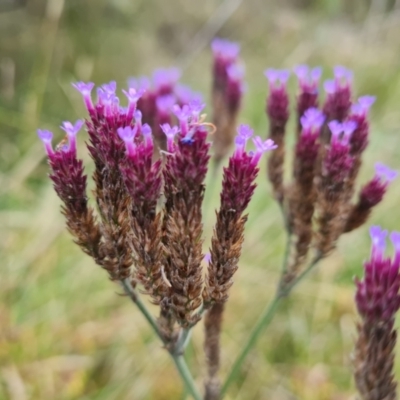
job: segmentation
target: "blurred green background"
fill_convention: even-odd
[[[59,212],[59,202],[46,175],[48,171],[42,147],[35,134],[37,127],[53,129],[58,140],[62,135],[58,127],[62,120],[75,120],[85,115],[80,96],[69,84],[74,80],[92,80],[98,84],[114,80],[124,86],[129,76],[148,74],[157,67],[180,66],[183,70],[183,81],[209,98],[211,57],[208,44],[215,35],[239,41],[247,71],[248,88],[240,120],[251,124],[260,135],[267,131],[267,123],[264,112],[267,85],[262,73],[266,67],[291,67],[300,63],[324,66],[324,77],[330,76],[333,65],[341,64],[355,70],[355,94],[372,94],[378,97],[373,109],[371,143],[365,155],[360,184],[373,175],[373,162],[379,160],[400,169],[400,1],[367,0],[290,0],[282,1],[242,0],[26,0],[0,0],[0,399],[20,400],[33,399],[182,399],[182,386],[169,358],[137,311],[100,269],[72,243]],[[352,277],[361,274],[363,261],[369,254],[368,230],[366,226],[341,238],[338,250],[321,264],[317,272],[294,291],[247,360],[242,374],[230,391],[228,399],[314,400],[355,399],[351,368],[351,353],[355,337],[355,317]],[[265,159],[257,190],[250,207],[243,255],[227,307],[224,324],[221,377],[225,375],[258,315],[270,299],[277,282],[284,243],[284,234],[278,207],[271,199],[269,186],[265,180]],[[399,181],[392,185],[386,199],[374,212],[370,222],[400,230]],[[204,373],[203,334],[200,322],[195,331],[186,356],[200,387]],[[219,184],[209,178],[205,204],[205,250],[211,233],[218,200]],[[290,85],[294,94],[296,84],[292,78]]]

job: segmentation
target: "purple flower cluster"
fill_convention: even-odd
[[[221,208],[240,215],[246,208],[252,196],[256,186],[255,181],[258,171],[258,163],[263,153],[273,150],[277,147],[271,139],[264,141],[258,136],[252,138],[253,134],[253,130],[247,125],[240,125],[237,130],[238,134],[235,140],[235,153],[230,157],[228,167],[224,167],[224,173],[221,197]],[[255,147],[255,151],[246,152],[246,144],[251,137]],[[242,188],[239,192],[237,189],[238,187]]]
[[[369,323],[374,326],[378,326],[382,324],[393,324],[394,318],[396,313],[400,307],[400,275],[399,271],[400,265],[400,232],[391,232],[390,237],[394,247],[394,255],[392,258],[385,256],[387,231],[382,229],[378,226],[373,226],[369,229],[372,241],[372,247],[370,259],[364,265],[364,279],[356,279],[357,289],[355,299],[359,314]]]
[[[284,126],[288,120],[289,114],[289,98],[287,90],[287,84],[290,74],[289,70],[283,70],[267,69],[264,73],[269,83],[269,96],[267,100],[267,113],[270,117],[273,124],[277,126]]]

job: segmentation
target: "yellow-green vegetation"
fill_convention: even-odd
[[[116,80],[121,87],[129,76],[147,74],[156,67],[177,65],[183,68],[183,81],[209,96],[211,59],[208,43],[215,34],[240,42],[247,69],[248,88],[240,121],[251,124],[259,135],[266,133],[265,100],[267,85],[262,72],[267,67],[291,67],[300,63],[324,66],[324,77],[331,75],[331,66],[342,64],[354,70],[356,94],[373,94],[378,98],[372,109],[371,143],[365,155],[361,177],[365,182],[373,173],[373,162],[380,160],[400,170],[400,1],[312,1],[302,0],[279,2],[256,0],[111,0],[33,0],[23,7],[0,13],[0,334],[0,399],[20,400],[31,399],[87,400],[114,399],[183,399],[181,383],[168,355],[134,306],[94,263],[73,244],[59,212],[59,202],[48,179],[44,152],[35,132],[39,126],[61,133],[57,127],[63,120],[75,120],[85,115],[80,96],[70,85],[71,81],[90,80],[100,83]],[[240,377],[229,390],[228,399],[314,400],[354,398],[351,363],[356,317],[353,301],[353,275],[360,275],[369,251],[368,230],[366,226],[341,238],[338,250],[291,294],[245,363]],[[243,255],[227,307],[222,338],[222,377],[226,373],[255,321],[274,293],[285,241],[279,209],[271,198],[263,161],[257,192],[250,206]],[[397,179],[369,221],[391,230],[400,230],[400,183]],[[199,386],[204,366],[201,322],[195,329],[186,357]],[[209,176],[205,203],[207,246],[218,201],[219,181]],[[79,139],[82,145],[86,138],[81,132]]]

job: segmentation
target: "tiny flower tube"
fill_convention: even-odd
[[[85,105],[90,115],[93,115],[95,112],[91,97],[91,92],[94,86],[94,82],[83,83],[85,82],[77,82],[72,84],[72,86],[76,89],[82,94]]]
[[[297,97],[297,111],[299,120],[309,108],[315,108],[318,106],[319,84],[322,73],[322,67],[316,67],[312,69],[307,65],[300,65],[294,68],[294,72],[298,79],[299,89]],[[298,126],[300,133],[301,125]]]
[[[141,133],[144,139],[144,143],[145,147],[152,150],[153,148],[153,143],[152,132],[151,127],[147,124],[145,124],[142,126]],[[134,128],[136,131],[136,126]]]
[[[192,113],[191,109],[188,105],[184,105],[181,107],[178,105],[174,105],[173,108],[173,112],[178,119],[180,124],[180,129],[181,137],[184,138],[188,134],[189,130],[189,119],[192,115]]]
[[[69,144],[68,151],[72,153],[74,155],[76,155],[77,150],[76,141],[76,136],[78,132],[81,128],[83,126],[84,122],[83,120],[78,120],[73,126],[70,122],[66,121],[61,125],[61,129],[63,129],[66,133],[69,140]]]
[[[133,128],[129,126],[125,126],[127,127],[122,127],[118,128],[117,132],[119,137],[123,140],[126,146],[126,152],[129,158],[130,157],[134,157],[136,153],[136,145],[134,141],[134,139],[136,135],[136,127]]]
[[[43,143],[47,154],[50,159],[54,156],[54,151],[52,145],[53,134],[51,131],[38,129],[37,132],[39,138]]]
[[[138,136],[139,135],[142,133],[142,113],[140,110],[136,110],[134,114],[135,124],[135,128]]]
[[[156,91],[158,96],[172,94],[174,90],[175,85],[179,80],[181,76],[181,71],[177,68],[174,67],[170,68],[162,69],[157,69],[153,74],[153,80]]]
[[[126,119],[129,123],[132,119],[136,110],[137,104],[139,100],[142,96],[146,90],[142,89],[137,90],[134,88],[129,88],[128,91],[122,90],[123,94],[124,93],[128,100],[128,108],[126,118]]]
[[[166,123],[166,124],[159,125],[167,138],[167,151],[172,154],[175,150],[175,141],[174,143],[175,137],[179,132],[179,128],[176,126],[171,127],[170,124]]]
[[[287,88],[287,82],[290,75],[290,71],[286,70],[267,69],[264,74],[267,79],[269,83],[269,95],[267,99],[267,113],[271,120],[278,125],[284,125],[288,119],[289,113],[288,107],[289,103]]]
[[[334,79],[325,81],[324,84],[324,88],[326,92],[326,97],[323,109],[329,120],[335,119],[341,122],[346,118],[351,108],[352,86],[352,72],[343,66],[336,66],[334,69]]]

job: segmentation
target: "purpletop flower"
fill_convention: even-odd
[[[136,110],[134,114],[135,124],[135,128],[137,132],[137,133],[139,136],[142,132],[142,113],[140,110]]]
[[[174,96],[172,95],[165,95],[157,97],[156,102],[157,110],[162,113],[167,114],[169,114],[172,110],[174,106],[176,101]]]
[[[335,67],[334,68],[334,77],[335,83],[338,87],[342,87],[351,86],[353,78],[353,72],[350,70],[342,66],[337,66]]]
[[[287,82],[290,76],[290,71],[288,70],[281,70],[271,69],[271,68],[264,71],[264,76],[268,79],[270,87],[271,90],[279,88],[284,87],[286,88]]]
[[[129,88],[128,91],[122,90],[122,91],[125,95],[127,98],[129,103],[128,105],[128,109],[126,115],[126,119],[128,123],[132,120],[133,117],[136,110],[138,100],[141,98],[145,91],[144,89],[140,89],[136,90],[135,88]]]
[[[173,112],[176,116],[178,119],[180,123],[180,127],[181,135],[183,138],[188,134],[189,123],[189,119],[192,115],[192,111],[189,105],[184,105],[181,107],[178,105],[174,105],[173,108]]]
[[[319,132],[325,121],[325,115],[317,108],[309,108],[300,119],[301,125],[303,129],[303,131]]]
[[[115,95],[117,86],[115,81],[111,81],[107,84],[104,84],[101,86],[104,91],[109,94],[114,95]]]
[[[359,98],[358,97],[357,103],[356,103],[351,106],[351,114],[355,115],[362,116],[365,118],[370,108],[373,104],[375,102],[376,98],[375,96],[366,95]]]
[[[324,106],[324,112],[328,117],[328,119],[336,119],[342,122],[347,116],[351,107],[352,87],[352,72],[344,67],[340,66],[334,67],[334,80],[329,80],[324,82],[324,88],[327,94]]]
[[[64,121],[61,127],[66,133],[68,137],[69,141],[69,145],[68,152],[69,150],[72,154],[76,154],[76,136],[78,132],[81,128],[83,126],[84,122],[83,120],[77,120],[74,126],[69,121]]]
[[[238,134],[235,139],[236,151],[235,149],[234,158],[239,159],[246,154],[246,146],[247,142],[253,135],[254,131],[249,125],[241,124],[237,129]],[[252,139],[256,147],[256,151],[251,153],[252,163],[255,167],[257,165],[263,153],[277,148],[277,146],[270,138],[264,141],[258,136]]]
[[[343,144],[348,144],[351,136],[354,131],[356,128],[357,124],[353,121],[347,121],[343,123],[341,123],[335,120],[329,122],[328,125],[332,133],[332,143],[336,142],[340,142]]]
[[[380,226],[371,226],[370,229],[370,234],[372,242],[372,253],[371,253],[374,259],[381,258],[383,258],[386,247],[386,240],[388,232],[387,230],[382,230]]]
[[[281,126],[286,124],[289,114],[288,106],[289,104],[289,100],[287,90],[287,83],[290,73],[288,70],[283,70],[267,69],[264,73],[269,82],[269,95],[267,99],[267,113],[270,118],[272,124]]]
[[[171,127],[170,124],[166,123],[167,124],[163,124],[160,126],[167,138],[167,151],[171,153],[173,153],[175,149],[175,145],[174,143],[175,137],[179,132],[179,128],[176,126]]]
[[[163,69],[159,69],[154,72],[153,77],[154,84],[156,88],[158,95],[164,95],[169,94],[172,92],[175,85],[181,77],[181,71],[177,68],[173,67],[171,68]]]
[[[386,245],[387,230],[383,230],[378,226],[374,226],[370,228],[370,233],[372,240],[372,247],[371,258],[364,265],[364,277],[362,280],[356,279],[356,283],[357,289],[355,298],[358,311],[362,318],[368,322],[371,326],[379,326],[389,324],[393,324],[395,315],[400,306],[400,297],[399,293],[400,285],[399,263],[400,257],[399,241],[400,237],[400,232],[393,232],[390,236],[395,248],[395,254],[392,259],[384,256]]]
[[[230,41],[226,39],[219,38],[215,38],[211,43],[211,47],[215,58],[217,58],[232,62],[236,60],[239,55],[240,47],[238,43]]]
[[[397,177],[398,173],[397,171],[391,169],[387,166],[382,163],[377,162],[376,164],[375,162],[375,168],[376,176],[379,178],[383,181],[388,183],[392,181]]]
[[[53,132],[52,134],[52,132],[48,130],[44,130],[38,129],[37,132],[39,139],[43,142],[46,152],[49,157],[51,157],[54,155],[54,151],[52,147]]]
[[[83,83],[85,82],[75,82],[77,83],[72,83],[72,86],[76,89],[82,94],[84,101],[86,107],[90,115],[91,115],[95,112],[91,98],[91,92],[94,86],[94,82]]]
[[[141,76],[143,77],[135,78],[129,78],[128,81],[128,87],[129,89],[133,88],[137,91],[141,91],[146,92],[150,89],[151,85],[150,79],[145,76]]]
[[[322,67],[316,67],[311,69],[306,65],[300,65],[294,68],[294,72],[298,79],[301,92],[314,93],[318,92],[319,81],[321,77],[322,73]]]
[[[125,126],[127,127],[121,127],[117,129],[118,136],[125,142],[127,155],[130,157],[134,157],[136,153],[135,151],[136,149],[136,145],[134,141],[134,139],[136,135],[136,127],[133,128],[129,126]]]

